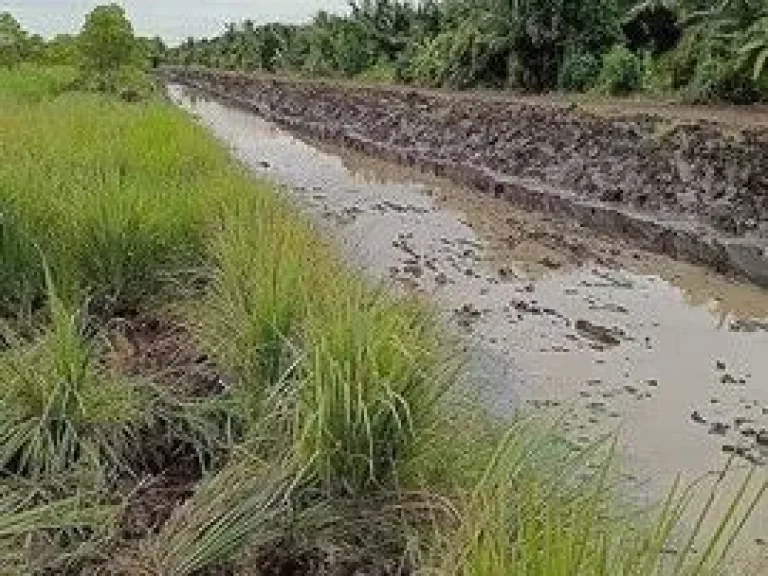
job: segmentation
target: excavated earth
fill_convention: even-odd
[[[575,219],[581,224],[631,240],[636,246],[706,267],[768,287],[768,131],[756,128],[727,126],[704,120],[681,121],[644,113],[611,117],[586,112],[575,105],[564,107],[536,105],[514,100],[457,98],[442,94],[396,88],[369,87],[310,82],[200,70],[174,70],[170,79],[205,90],[295,131],[447,177],[526,208]]]

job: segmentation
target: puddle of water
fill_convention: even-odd
[[[722,468],[726,459],[735,452],[737,465],[762,464],[760,475],[768,474],[768,320],[768,291],[731,282],[699,268],[637,251],[571,224],[520,211],[511,205],[418,173],[347,152],[310,145],[254,115],[190,94],[180,87],[171,86],[171,98],[200,118],[239,158],[256,171],[287,186],[305,208],[334,233],[348,259],[376,277],[428,293],[455,328],[466,336],[476,368],[471,383],[493,409],[506,414],[518,406],[572,406],[574,415],[567,424],[572,441],[586,444],[608,431],[620,430],[621,445],[632,470],[658,488],[668,486],[678,473],[690,480]],[[768,503],[754,517],[747,531],[753,540],[768,533]]]

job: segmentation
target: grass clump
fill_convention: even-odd
[[[185,576],[209,567],[229,562],[247,546],[258,549],[281,544],[293,525],[298,525],[305,529],[323,515],[310,507],[296,511],[295,506],[295,494],[302,481],[303,472],[290,463],[268,463],[247,458],[228,467],[201,483],[193,497],[177,510],[169,521],[139,557],[149,573],[161,576]]]
[[[202,320],[202,336],[210,341],[220,361],[234,374],[250,405],[261,408],[263,400],[290,380],[294,415],[290,440],[302,462],[314,465],[321,483],[329,492],[362,493],[377,487],[393,487],[400,462],[410,457],[421,430],[429,428],[447,379],[440,362],[445,360],[428,310],[419,303],[400,300],[372,288],[340,266],[314,231],[268,191],[258,189],[256,198],[236,211],[228,212],[214,241],[214,256],[217,267],[212,292]],[[258,409],[252,415],[264,417]]]
[[[113,527],[116,515],[115,507],[98,504],[93,501],[94,494],[82,492],[69,497],[47,501],[42,491],[33,487],[6,483],[0,486],[0,575],[40,574],[45,569],[65,572],[67,568],[93,552],[95,544],[108,538]]]
[[[336,284],[334,293],[326,296],[308,319],[305,354],[303,358],[297,418],[301,425],[298,440],[298,452],[316,462],[321,480],[328,491],[357,494],[372,490],[396,488],[401,468],[412,458],[418,458],[421,437],[433,427],[438,404],[448,380],[441,362],[448,360],[441,354],[428,311],[418,303],[400,301],[382,293],[372,291],[355,278]]]
[[[307,313],[309,295],[319,287],[313,283],[312,273],[331,263],[317,243],[317,239],[266,188],[245,186],[243,182],[236,192],[242,198],[224,210],[217,234],[212,236],[211,249],[214,266],[212,288],[205,308],[209,311],[200,318],[202,322],[201,338],[207,341],[222,362],[258,403],[271,386],[281,381],[293,371],[297,357],[297,336]]]
[[[755,481],[756,470],[746,476],[735,494],[725,494],[720,483],[730,473],[730,466],[711,487],[707,506],[694,506],[694,496],[702,492],[696,483],[682,489],[678,481],[659,505],[643,509],[620,498],[620,492],[628,488],[616,482],[615,445],[608,438],[581,452],[573,452],[560,437],[557,423],[544,428],[541,421],[521,419],[510,428],[488,432],[487,425],[447,434],[451,444],[448,450],[460,479],[449,489],[456,512],[452,530],[442,531],[436,546],[427,552],[425,572],[457,576],[548,575],[581,575],[588,576],[673,574],[682,576],[726,574],[732,546],[768,487],[768,482]],[[477,451],[477,432],[496,448]],[[726,514],[713,513],[713,503],[721,498],[727,502]],[[438,469],[444,476],[448,471],[442,461]],[[691,524],[689,517],[699,518]]]
[[[50,298],[50,325],[41,336],[28,343],[18,342],[0,355],[0,470],[39,479],[48,478],[61,474],[81,460],[118,462],[134,441],[144,406],[138,390],[127,382],[115,380],[97,365],[94,351],[89,347],[84,332],[85,328],[81,314],[72,312],[53,294]]]

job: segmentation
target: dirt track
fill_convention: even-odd
[[[572,218],[587,226],[635,240],[636,245],[768,286],[768,132],[723,126],[711,121],[675,122],[659,115],[636,114],[631,116],[597,115],[575,107],[552,106],[492,98],[454,98],[436,93],[307,82],[199,71],[175,72],[175,79],[214,92],[293,129],[369,153],[443,175],[529,208]]]

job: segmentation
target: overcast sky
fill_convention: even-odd
[[[159,35],[171,43],[175,43],[189,36],[209,36],[220,32],[227,22],[239,22],[247,18],[260,22],[301,22],[307,20],[321,8],[333,13],[346,10],[347,0],[123,0],[115,2],[124,6],[135,27],[138,34],[149,36]],[[59,33],[74,32],[80,28],[85,14],[96,5],[108,3],[115,0],[0,0],[0,12],[10,11],[28,31],[49,37]]]

